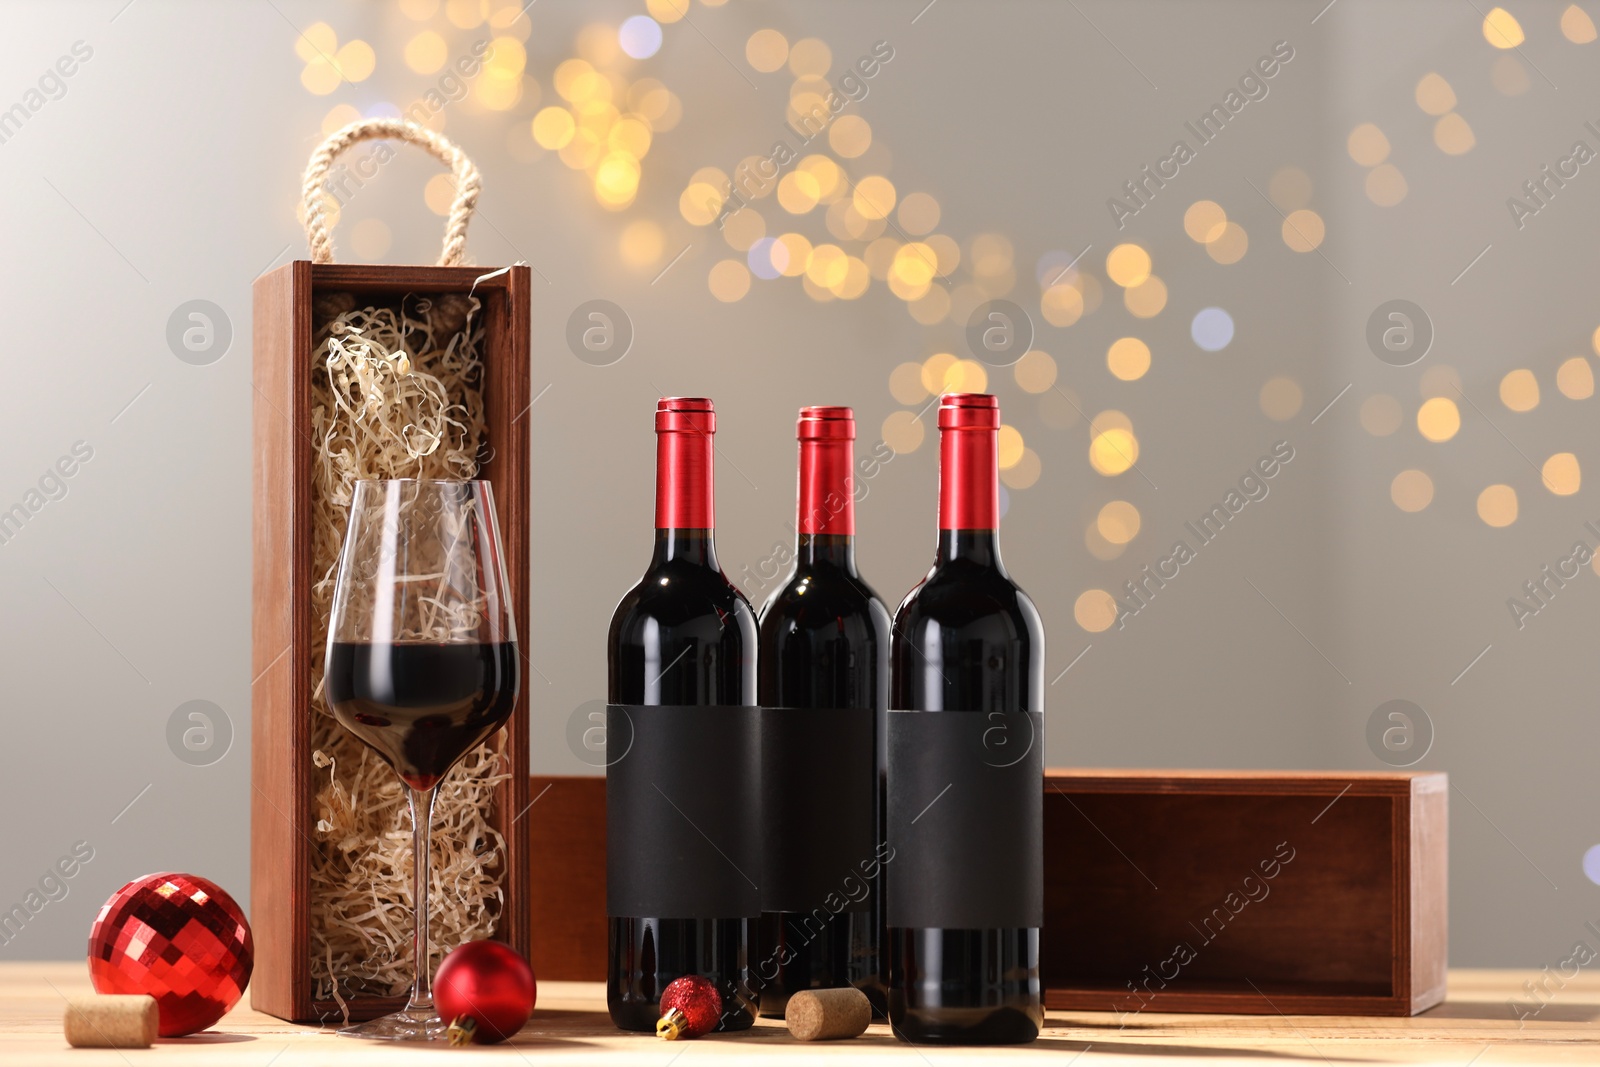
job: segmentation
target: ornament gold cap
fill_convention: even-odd
[[[477,1027],[476,1021],[468,1016],[461,1016],[451,1022],[446,1031],[449,1044],[456,1047],[464,1046],[473,1043]]]
[[[684,1012],[676,1008],[671,1008],[658,1021],[656,1025],[656,1032],[657,1036],[667,1040],[676,1040],[684,1037],[688,1026],[688,1019]]]

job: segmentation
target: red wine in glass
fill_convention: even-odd
[[[428,960],[429,821],[438,784],[457,761],[496,731],[513,713],[519,689],[519,655],[491,488],[488,482],[401,479],[356,482],[335,587],[324,669],[324,695],[339,722],[389,764],[407,785],[414,844],[413,882],[415,978],[407,1005],[399,1012],[340,1031],[345,1035],[392,1040],[443,1041],[447,1026],[434,1009]]]

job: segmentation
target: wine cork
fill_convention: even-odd
[[[866,1030],[871,1020],[872,1010],[869,1000],[861,991],[853,987],[799,991],[788,999],[784,1020],[792,1036],[801,1041],[831,1040],[858,1036]]]
[[[158,1035],[159,1015],[156,999],[147,995],[86,995],[70,998],[64,1014],[64,1033],[69,1046],[88,1048],[149,1048]]]

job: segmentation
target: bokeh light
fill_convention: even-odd
[[[755,31],[747,40],[745,50],[747,62],[757,71],[763,73],[772,73],[782,68],[787,61],[789,49],[788,41],[780,31],[769,27]]]
[[[1123,545],[1132,541],[1141,529],[1141,515],[1136,506],[1129,502],[1121,500],[1113,500],[1104,505],[1100,510],[1096,519],[1097,530],[1104,539],[1112,544]]]
[[[1147,319],[1158,315],[1166,306],[1168,295],[1167,287],[1161,278],[1152,274],[1139,284],[1124,290],[1124,304],[1129,313],[1138,318]]]
[[[923,402],[931,393],[924,385],[922,377],[922,367],[920,363],[907,361],[897,365],[889,376],[889,388],[891,394],[897,402],[907,406]]]
[[[1288,212],[1307,206],[1312,198],[1313,184],[1309,175],[1300,168],[1292,165],[1282,167],[1273,174],[1268,185],[1268,195],[1271,200],[1281,211]]]
[[[1403,418],[1403,410],[1399,401],[1393,396],[1381,393],[1370,396],[1363,401],[1359,410],[1359,420],[1364,430],[1375,437],[1389,436],[1398,430]]]
[[[907,411],[896,411],[887,416],[881,427],[881,436],[885,443],[897,454],[905,454],[915,451],[923,442],[925,431],[923,423],[914,413]]]
[[[1387,207],[1398,205],[1408,193],[1408,185],[1402,173],[1393,164],[1385,163],[1374,168],[1368,173],[1365,183],[1365,190],[1368,197],[1375,205]]]
[[[1446,397],[1435,397],[1424,402],[1418,410],[1417,419],[1418,430],[1426,440],[1436,443],[1447,441],[1454,437],[1460,429],[1460,413],[1454,401]]]
[[[1140,286],[1151,277],[1152,267],[1151,259],[1147,251],[1137,244],[1125,243],[1115,246],[1108,254],[1106,264],[1107,276],[1118,285],[1128,288]]]
[[[1452,112],[1440,117],[1434,125],[1433,136],[1436,146],[1448,155],[1461,155],[1471,150],[1476,144],[1475,135],[1466,120],[1457,113]]]
[[[1456,107],[1457,99],[1455,92],[1447,80],[1437,72],[1430,71],[1419,80],[1415,89],[1415,99],[1419,108],[1429,115],[1440,116],[1452,111]]]
[[[1499,385],[1499,396],[1503,404],[1513,412],[1527,412],[1536,408],[1540,401],[1540,391],[1537,379],[1531,370],[1524,368],[1518,368],[1504,375]]]
[[[1120,475],[1134,466],[1137,462],[1139,451],[1138,439],[1130,429],[1112,426],[1094,434],[1091,440],[1089,455],[1091,465],[1098,473],[1108,476]]]
[[[1238,222],[1228,221],[1224,227],[1222,233],[1206,244],[1206,250],[1211,259],[1220,264],[1229,265],[1239,262],[1248,251],[1248,234]]]
[[[646,59],[655,55],[659,50],[663,42],[663,33],[660,23],[647,15],[635,15],[623,21],[618,32],[618,40],[621,50],[633,59]]]
[[[1391,500],[1402,512],[1415,513],[1424,510],[1432,501],[1434,494],[1434,485],[1432,479],[1425,472],[1415,469],[1407,469],[1398,473],[1391,482],[1390,492]]]
[[[1558,368],[1556,378],[1558,390],[1566,397],[1576,400],[1587,399],[1593,395],[1595,383],[1592,367],[1587,359],[1578,355],[1565,361]]]
[[[1221,236],[1226,228],[1228,220],[1225,210],[1216,202],[1208,200],[1202,200],[1191,204],[1185,213],[1183,223],[1186,234],[1193,240],[1201,244],[1207,244]]]
[[[1525,41],[1524,31],[1516,18],[1503,8],[1495,7],[1488,12],[1483,21],[1482,28],[1485,40],[1494,47],[1502,49],[1514,49]]]
[[[1081,628],[1090,633],[1098,633],[1107,630],[1115,623],[1117,616],[1117,603],[1114,597],[1103,589],[1094,588],[1085,591],[1077,597],[1074,607],[1074,617]]]
[[[1515,522],[1518,516],[1518,502],[1516,492],[1511,486],[1503,484],[1495,484],[1487,487],[1479,494],[1476,505],[1478,515],[1483,522],[1492,527],[1501,528],[1508,526]]]
[[[1391,150],[1390,142],[1381,129],[1373,123],[1363,123],[1353,128],[1347,139],[1347,151],[1354,162],[1363,167],[1375,167],[1385,162]]]
[[[1042,350],[1034,349],[1027,352],[1012,368],[1014,378],[1018,386],[1026,392],[1034,394],[1044,393],[1052,387],[1057,379],[1058,369],[1055,360],[1047,353]]]
[[[1299,412],[1303,403],[1303,389],[1294,379],[1280,376],[1270,379],[1263,384],[1259,393],[1259,406],[1263,413],[1269,418],[1275,421],[1287,421]]]
[[[1302,208],[1287,215],[1282,224],[1281,233],[1284,243],[1293,251],[1303,253],[1312,251],[1319,247],[1325,237],[1325,224],[1320,215],[1314,211]]]
[[[842,158],[857,158],[867,151],[872,141],[872,132],[870,124],[859,115],[847,114],[841,116],[832,123],[828,130],[828,138],[831,149]]]
[[[1196,313],[1191,323],[1191,336],[1195,344],[1203,350],[1210,352],[1220,351],[1230,344],[1234,336],[1234,323],[1230,313],[1219,307],[1206,307]]]
[[[1543,484],[1553,494],[1564,496],[1576,494],[1581,486],[1581,471],[1579,461],[1573,452],[1562,452],[1551,455],[1542,466],[1541,472]]]
[[[1108,368],[1113,375],[1122,381],[1134,381],[1144,376],[1151,364],[1151,352],[1146,343],[1137,337],[1123,337],[1115,341],[1109,346],[1106,359]]]
[[[1572,43],[1583,44],[1594,41],[1597,36],[1596,26],[1588,14],[1575,4],[1571,4],[1564,10],[1560,20],[1560,26],[1563,36]]]

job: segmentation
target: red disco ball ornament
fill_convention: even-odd
[[[246,918],[234,899],[208,879],[181,873],[158,873],[136,879],[115,892],[100,910],[89,937],[88,960],[93,987],[101,994],[147,994],[158,1002],[160,1036],[185,1036],[211,1027],[240,1000],[253,968],[253,940]]]
[[[504,1041],[517,1033],[531,1016],[536,1002],[536,981],[531,967],[515,949],[499,941],[483,940],[461,944],[444,958],[435,975],[433,989],[435,1004],[441,1018],[448,1023],[452,1044],[490,1044]]]

